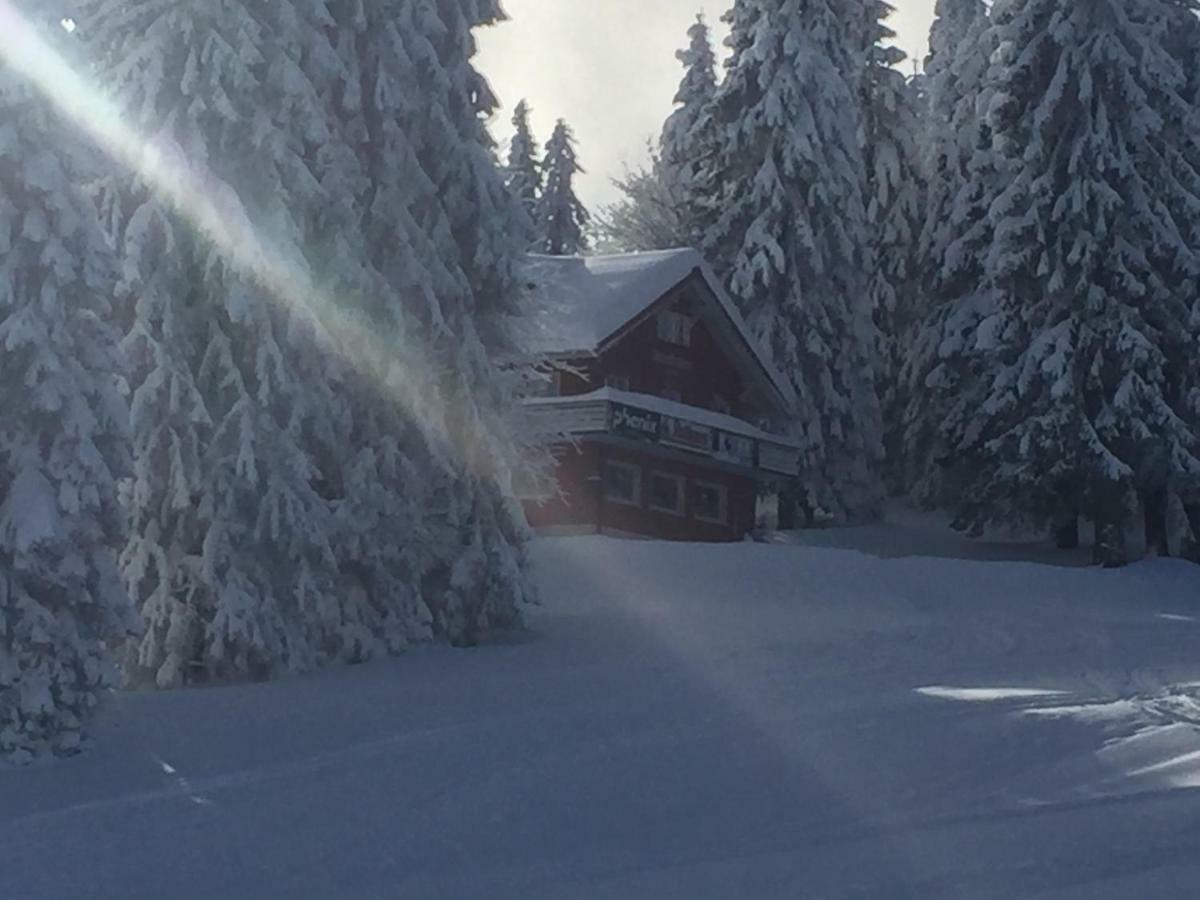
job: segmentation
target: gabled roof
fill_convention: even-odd
[[[584,257],[528,256],[524,274],[530,288],[527,348],[536,355],[549,357],[594,356],[669,293],[691,278],[698,278],[707,289],[697,293],[711,305],[711,318],[725,325],[717,330],[731,356],[753,377],[765,382],[785,407],[794,404],[795,395],[790,383],[777,371],[762,347],[751,335],[735,305],[699,252],[689,249]]]

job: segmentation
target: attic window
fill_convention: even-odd
[[[690,346],[693,321],[688,317],[680,313],[667,311],[660,313],[657,318],[657,334],[659,339],[665,342],[684,347]]]

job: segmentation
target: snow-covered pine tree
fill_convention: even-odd
[[[88,718],[117,674],[107,648],[136,630],[136,616],[121,579],[116,560],[124,531],[115,482],[128,471],[129,451],[119,334],[111,325],[112,253],[91,201],[79,187],[92,176],[93,151],[82,145],[76,124],[60,120],[50,99],[37,92],[22,70],[41,61],[20,57],[36,51],[30,34],[6,34],[11,54],[0,67],[0,756],[21,760],[42,752],[76,750]],[[38,4],[20,2],[16,8],[33,24],[44,18]],[[56,21],[40,29],[44,38],[55,43]]]
[[[417,39],[422,32],[411,23],[417,4],[394,0],[376,5],[347,0],[330,4],[337,54],[350,78],[347,87],[334,91],[331,114],[353,157],[350,168],[355,171],[356,252],[376,285],[358,311],[374,340],[350,342],[344,350],[353,364],[348,386],[352,410],[350,445],[355,449],[340,500],[335,545],[346,590],[365,596],[384,616],[386,646],[395,651],[413,640],[431,638],[445,589],[428,585],[449,580],[447,574],[462,551],[450,517],[461,470],[449,433],[442,381],[451,364],[440,347],[451,342],[438,297],[465,293],[465,280],[449,252],[452,232],[440,209],[439,191],[417,155],[425,115],[441,116],[445,107],[422,94],[418,70],[405,38]],[[426,63],[428,77],[445,81],[439,65]],[[425,58],[437,58],[426,41]]]
[[[931,105],[925,118],[924,157],[928,188],[918,254],[923,297],[900,379],[906,399],[901,455],[905,468],[905,482],[916,500],[927,505],[946,505],[957,492],[960,463],[956,455],[967,417],[977,406],[988,374],[977,369],[986,363],[977,352],[980,326],[992,312],[992,297],[984,282],[984,261],[992,239],[987,209],[1002,186],[994,165],[991,137],[982,113],[988,101],[988,81],[995,36],[985,7],[977,0],[944,0],[938,5],[926,80]]]
[[[527,572],[525,517],[512,492],[513,471],[541,453],[521,436],[516,398],[530,371],[515,335],[515,322],[521,313],[522,283],[519,273],[526,247],[518,238],[519,212],[503,184],[502,173],[495,164],[495,146],[486,124],[499,104],[488,83],[474,65],[476,28],[493,26],[505,18],[498,0],[446,0],[438,4],[440,24],[432,21],[430,35],[439,63],[448,76],[441,99],[454,130],[450,144],[438,145],[437,115],[428,120],[419,157],[439,190],[445,216],[455,240],[453,249],[468,290],[440,295],[444,319],[450,326],[453,355],[445,392],[450,401],[450,433],[466,469],[454,485],[460,494],[452,518],[463,553],[455,562],[436,624],[455,641],[471,643],[493,629],[514,624],[522,607],[535,596]]]
[[[1169,213],[1173,197],[1196,194],[1196,172],[1180,152],[1166,120],[1184,107],[1185,77],[1167,49],[1171,19],[1162,0],[1099,0],[1085,6],[1042,0],[998,0],[994,12],[1002,51],[990,121],[1006,186],[991,208],[995,234],[986,272],[997,293],[998,310],[989,326],[996,374],[986,398],[967,430],[964,447],[973,475],[958,505],[960,523],[968,527],[1022,521],[1045,525],[1072,520],[1081,506],[1097,525],[1096,560],[1110,566],[1123,564],[1136,490],[1168,480],[1194,484],[1200,473],[1200,435],[1174,384],[1170,328],[1180,327],[1172,281],[1193,267],[1195,254]]]
[[[412,546],[420,590],[436,633],[458,643],[471,643],[490,629],[514,622],[530,590],[525,573],[523,519],[510,493],[509,471],[517,454],[510,429],[516,376],[496,363],[513,357],[512,324],[520,303],[517,267],[524,249],[519,227],[520,210],[506,189],[484,121],[494,107],[493,94],[472,63],[475,47],[472,29],[496,20],[501,15],[495,3],[394,0],[369,6],[352,3],[339,5],[339,27],[356,35],[344,48],[362,83],[364,138],[356,147],[375,194],[364,217],[370,263],[384,276],[388,299],[408,340],[420,339],[429,352],[415,373],[403,353],[392,375],[398,386],[427,399],[421,427],[430,445],[431,463],[421,474],[423,491],[418,502],[424,520]]]
[[[590,220],[590,215],[574,191],[574,177],[584,171],[577,160],[574,135],[566,121],[560,118],[547,145],[543,167],[544,182],[542,195],[537,210],[537,223],[539,231],[538,251],[553,255],[573,255],[585,251],[588,246],[586,230]]]
[[[987,17],[987,3],[983,0],[936,0],[929,36],[929,51],[924,61],[923,72],[927,79],[932,82],[947,75],[953,68],[963,42],[977,26],[979,22]]]
[[[134,378],[135,452],[140,462],[129,494],[133,534],[123,562],[148,629],[130,664],[130,677],[166,685],[192,679],[256,676],[305,669],[340,653],[339,616],[314,606],[334,596],[335,563],[329,544],[330,510],[315,488],[318,476],[305,443],[327,414],[298,377],[297,354],[308,349],[287,344],[298,315],[288,304],[303,304],[310,294],[303,254],[304,228],[292,210],[303,208],[290,141],[272,117],[291,102],[291,69],[277,64],[284,41],[272,28],[276,23],[242,3],[80,0],[80,25],[100,66],[100,80],[114,91],[134,127],[152,139],[138,174],[118,185],[111,220],[126,265],[124,290],[136,304],[129,340],[139,366]]]
[[[794,384],[802,403],[796,427],[807,448],[799,506],[809,520],[871,515],[878,510],[883,491],[879,470],[882,455],[881,416],[874,381],[874,330],[864,274],[869,248],[863,188],[866,178],[858,95],[861,60],[861,5],[833,0],[740,0],[731,11],[733,57],[716,101],[716,115],[725,131],[712,183],[720,186],[721,216],[709,242],[714,257],[749,322]]]
[[[938,0],[930,33],[930,52],[925,62],[923,79],[930,106],[924,119],[925,129],[923,140],[925,171],[930,181],[925,232],[922,236],[923,257],[928,260],[940,260],[946,245],[952,241],[954,232],[947,229],[945,221],[965,180],[968,161],[980,143],[977,126],[972,126],[970,119],[989,64],[990,46],[984,41],[989,22],[987,7],[982,0]],[[971,127],[965,135],[956,131],[956,127]]]
[[[276,157],[302,244],[310,303],[291,306],[287,339],[300,389],[313,414],[296,423],[298,440],[313,463],[316,490],[331,510],[329,544],[336,566],[336,583],[330,591],[308,590],[305,608],[313,645],[322,647],[322,659],[359,660],[429,638],[428,615],[420,602],[417,571],[421,541],[398,541],[395,536],[421,533],[422,469],[430,456],[414,414],[389,372],[389,362],[399,355],[410,358],[422,353],[402,335],[390,293],[369,263],[361,231],[361,211],[369,204],[372,185],[354,149],[365,133],[357,60],[344,57],[337,42],[346,38],[333,14],[341,6],[331,0],[293,0],[271,6],[266,17],[274,44],[266,77],[283,100],[272,105]],[[411,248],[396,243],[391,257],[404,261]],[[420,390],[419,378],[410,378],[412,390]]]
[[[677,58],[686,70],[674,100],[676,108],[665,122],[660,140],[659,163],[671,193],[678,198],[679,216],[687,235],[686,246],[700,247],[704,241],[704,235],[711,227],[716,213],[705,206],[705,198],[711,194],[711,188],[704,183],[719,145],[720,137],[714,114],[714,102],[717,90],[716,65],[710,30],[703,17],[699,16],[688,32],[689,46],[677,52]]]
[[[728,170],[732,163],[729,151],[731,137],[736,131],[741,112],[736,104],[723,99],[731,87],[733,70],[741,65],[740,61],[751,54],[755,37],[755,26],[763,14],[761,2],[735,2],[722,16],[722,21],[729,30],[724,42],[727,52],[724,64],[724,77],[719,81],[717,92],[710,107],[710,116],[717,133],[717,146],[698,178],[700,201],[705,209],[713,211],[714,219],[704,231],[702,249],[713,268],[725,279],[732,271],[741,247],[742,237],[737,228],[721,222],[726,203]]]
[[[1186,80],[1181,94],[1184,103],[1165,118],[1171,144],[1179,149],[1194,170],[1200,168],[1200,149],[1193,138],[1200,128],[1200,0],[1169,0],[1168,14],[1170,18],[1168,49],[1179,65]],[[1184,413],[1192,423],[1200,423],[1200,355],[1194,351],[1200,344],[1200,291],[1196,287],[1199,273],[1193,268],[1187,277],[1175,281],[1171,286],[1178,294],[1175,307],[1181,326],[1168,329],[1175,339],[1171,345],[1169,368]],[[1165,526],[1160,534],[1154,491],[1145,504],[1148,541],[1159,550],[1174,549],[1193,561],[1200,562],[1200,490],[1197,485],[1176,481],[1168,485],[1165,507]],[[1200,252],[1200,210],[1193,190],[1166,198],[1183,236],[1193,251]]]
[[[701,15],[688,31],[689,46],[675,54],[686,70],[674,100],[676,108],[665,122],[657,146],[651,143],[649,164],[628,171],[614,183],[623,195],[621,200],[603,209],[597,224],[603,243],[617,251],[643,251],[702,245],[716,215],[708,203],[714,191],[703,181],[713,170],[713,162],[720,136],[712,113],[717,84],[711,32]]]
[[[921,226],[924,187],[919,152],[919,121],[914,90],[898,68],[907,56],[891,43],[896,35],[886,23],[895,8],[882,0],[867,0],[866,7],[865,62],[860,90],[865,133],[867,222],[872,253],[868,289],[878,337],[876,384],[883,411],[890,487],[898,491],[902,486],[903,411],[906,404],[899,377],[918,311],[919,284],[915,250]]]
[[[537,145],[530,122],[530,110],[528,102],[522,99],[515,108],[512,121],[514,132],[509,148],[506,172],[506,183],[510,192],[518,201],[529,220],[529,227],[532,231],[542,184],[542,177]]]

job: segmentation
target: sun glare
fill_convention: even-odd
[[[121,109],[109,96],[79,75],[15,8],[9,0],[0,0],[0,58],[28,81],[65,116],[123,166],[144,179],[153,190],[188,220],[194,229],[210,241],[238,272],[264,286],[274,301],[321,323],[334,352],[377,382],[375,387],[401,406],[434,446],[471,466],[470,454],[451,445],[445,423],[450,411],[429,389],[429,373],[436,371],[418,342],[398,336],[378,337],[375,331],[354,320],[335,299],[321,294],[307,271],[251,223],[232,188],[193,165],[169,133],[146,137],[127,124]],[[62,20],[62,27],[70,33],[77,25],[70,18]]]

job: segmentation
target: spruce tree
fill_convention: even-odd
[[[988,208],[1003,185],[996,171],[990,131],[980,111],[988,104],[990,61],[997,40],[983,5],[965,0],[948,0],[938,6],[926,84],[931,102],[925,122],[925,170],[928,186],[918,252],[922,298],[900,379],[906,399],[900,455],[905,467],[905,481],[917,502],[937,506],[948,504],[958,492],[962,462],[957,453],[968,417],[978,405],[986,376],[979,353],[980,328],[993,312],[993,297],[984,280],[984,262],[992,240]]]
[[[866,175],[858,97],[861,62],[861,6],[828,0],[740,0],[730,14],[733,57],[716,100],[715,113],[723,128],[722,145],[711,177],[721,215],[708,244],[748,322],[793,382],[801,402],[796,429],[806,448],[798,504],[808,520],[875,514],[883,492],[878,470],[882,455],[881,416],[874,381],[874,332],[864,270],[869,254],[864,188]]]
[[[512,121],[514,129],[507,160],[506,183],[510,192],[518,201],[529,221],[529,227],[532,232],[542,181],[537,142],[533,135],[530,120],[530,107],[524,98],[516,106]]]
[[[422,78],[443,86],[447,78],[426,35],[441,30],[426,4],[394,1],[380,4],[331,3],[336,51],[349,82],[330,106],[335,128],[351,151],[348,169],[355,172],[356,251],[373,287],[363,298],[358,314],[375,338],[364,341],[357,330],[345,349],[353,363],[348,385],[352,400],[351,465],[339,504],[336,547],[345,586],[380,611],[384,639],[391,651],[436,634],[459,639],[445,624],[445,582],[462,551],[454,525],[463,465],[451,436],[444,380],[452,370],[454,345],[479,346],[456,334],[443,309],[444,298],[464,295],[467,281],[451,243],[452,231],[441,206],[442,192],[422,163],[421,153],[430,136],[425,118],[445,119],[445,102]],[[420,67],[409,41],[418,41],[423,60]],[[448,191],[465,191],[466,185],[450,185]],[[452,147],[441,134],[443,152]]]
[[[301,431],[304,446],[315,466],[315,484],[331,512],[329,543],[336,565],[336,585],[329,595],[312,594],[307,609],[322,634],[326,657],[356,661],[384,652],[395,652],[430,636],[430,615],[420,600],[420,575],[440,535],[425,532],[421,509],[428,496],[425,485],[432,480],[427,430],[438,431],[415,398],[431,387],[424,345],[373,260],[375,241],[386,242],[390,252],[377,257],[410,276],[403,284],[416,300],[423,296],[414,253],[406,238],[381,229],[364,234],[364,222],[376,228],[375,210],[396,202],[391,218],[402,225],[405,195],[395,195],[388,164],[359,152],[371,139],[368,123],[371,113],[360,71],[365,59],[352,27],[343,27],[338,19],[356,6],[325,0],[297,0],[273,7],[272,27],[281,45],[274,68],[288,87],[289,102],[279,106],[278,131],[286,140],[290,192],[296,206],[308,272],[317,300],[312,309],[296,308],[288,340],[297,350],[297,372],[307,398],[326,412]],[[396,153],[397,168],[403,167],[404,154]]]
[[[360,84],[361,115],[350,114],[344,130],[359,136],[354,148],[371,189],[363,220],[368,263],[382,277],[382,292],[403,347],[423,347],[420,361],[397,353],[388,383],[411,401],[428,455],[417,467],[393,467],[397,478],[413,478],[407,497],[422,519],[406,547],[409,571],[434,633],[459,643],[471,643],[491,629],[513,623],[531,592],[525,570],[523,519],[509,489],[510,471],[518,454],[512,432],[514,377],[497,362],[513,358],[512,328],[520,296],[517,267],[523,253],[519,209],[506,189],[484,124],[496,101],[474,64],[474,28],[496,20],[500,10],[492,3],[391,2],[374,5],[342,4],[336,8],[339,30],[355,37],[338,44]]]
[[[664,123],[657,163],[662,172],[661,179],[674,197],[687,245],[700,247],[715,217],[715,211],[708,209],[703,199],[712,192],[704,182],[718,148],[720,136],[714,116],[714,102],[717,90],[716,61],[709,28],[701,15],[688,31],[689,47],[677,52],[677,58],[686,70],[674,100],[676,108]]]
[[[139,131],[154,137],[138,175],[115,185],[111,221],[125,265],[124,291],[134,305],[128,340],[138,366],[134,374],[134,448],[139,462],[129,497],[133,533],[122,562],[148,628],[130,663],[131,677],[168,685],[191,679],[257,676],[306,669],[338,654],[340,618],[326,607],[335,595],[336,565],[329,544],[330,508],[321,495],[307,437],[322,430],[328,411],[305,385],[299,362],[312,347],[290,344],[312,295],[303,253],[305,199],[289,134],[274,117],[295,109],[293,72],[284,62],[278,22],[242,4],[92,1],[81,5],[82,27],[99,62],[101,80],[110,85]],[[127,66],[130,57],[147,61],[144,66]]]
[[[443,381],[449,402],[450,435],[464,470],[454,484],[457,496],[451,521],[461,553],[450,572],[449,590],[442,596],[437,625],[455,641],[470,644],[496,628],[507,627],[518,619],[522,607],[535,596],[527,574],[526,542],[528,535],[523,513],[512,492],[512,473],[532,453],[519,436],[520,418],[515,396],[527,366],[514,362],[523,353],[514,334],[522,297],[520,270],[525,249],[516,226],[518,213],[495,162],[495,147],[486,124],[499,104],[485,78],[474,65],[476,29],[495,25],[505,18],[498,0],[445,0],[437,5],[440,21],[430,19],[428,32],[446,77],[441,102],[446,112],[425,121],[422,163],[440,189],[441,205],[453,239],[447,258],[456,261],[466,289],[441,295],[443,318],[451,324],[450,373]],[[454,127],[447,142],[437,141],[442,118]],[[587,226],[588,216],[580,203],[576,211],[580,226]]]
[[[585,231],[590,221],[590,215],[575,193],[574,176],[584,172],[577,159],[574,136],[565,120],[559,120],[547,145],[543,166],[544,182],[543,192],[537,210],[537,221],[539,232],[538,251],[553,255],[572,255],[587,250],[588,243]]]
[[[711,171],[720,136],[712,113],[717,84],[711,34],[701,15],[688,31],[689,46],[675,54],[686,70],[674,100],[676,108],[666,120],[657,144],[651,143],[649,164],[626,172],[615,184],[623,196],[621,200],[603,209],[597,227],[606,245],[618,251],[628,252],[703,246],[716,213],[707,201],[713,190],[704,182]]]
[[[124,523],[117,501],[116,481],[128,471],[129,453],[122,367],[109,293],[114,278],[112,253],[91,202],[80,186],[93,176],[94,152],[81,144],[76,124],[60,120],[50,99],[37,91],[24,73],[41,61],[29,58],[34,33],[61,45],[56,21],[30,27],[29,35],[10,35],[12,53],[0,67],[0,755],[20,760],[46,751],[69,752],[77,748],[89,717],[116,676],[107,648],[136,629],[136,619],[116,563]],[[29,22],[43,23],[42,9],[32,3],[17,3]]]
[[[966,177],[968,162],[980,143],[975,105],[987,71],[990,47],[985,36],[989,23],[987,8],[982,0],[938,0],[930,33],[930,53],[926,58],[924,76],[929,106],[924,122],[926,129],[924,136],[925,167],[930,183],[925,232],[922,236],[922,256],[936,266],[955,233],[946,224]]]
[[[1176,197],[1197,198],[1196,170],[1181,153],[1167,121],[1186,107],[1184,74],[1167,49],[1171,19],[1160,0],[1099,0],[1086,8],[1044,0],[1002,0],[994,9],[1002,54],[989,118],[1006,186],[990,208],[995,237],[987,261],[987,277],[997,292],[998,310],[989,327],[992,377],[986,399],[967,429],[964,444],[973,474],[959,505],[959,522],[970,528],[993,522],[1031,521],[1043,525],[1071,519],[1081,506],[1097,525],[1096,558],[1106,565],[1121,565],[1137,491],[1164,480],[1193,483],[1200,472],[1198,425],[1176,390],[1172,344],[1184,310],[1175,306],[1174,280],[1193,267],[1195,254],[1170,212]]]
[[[1183,103],[1167,114],[1165,124],[1172,143],[1194,170],[1200,169],[1200,151],[1194,139],[1200,124],[1200,3],[1195,0],[1168,0],[1169,34],[1167,46],[1185,79],[1181,95]],[[1180,406],[1191,422],[1200,424],[1200,356],[1194,350],[1200,343],[1200,292],[1194,287],[1200,274],[1193,265],[1187,276],[1174,280],[1176,326],[1166,330],[1173,336],[1169,366]],[[1149,490],[1144,506],[1147,519],[1146,531],[1149,543],[1161,551],[1177,548],[1190,560],[1200,563],[1200,487],[1191,479],[1167,479],[1165,498],[1159,490]],[[1200,251],[1200,206],[1193,192],[1180,192],[1166,198],[1183,236],[1194,251]],[[1165,511],[1155,508],[1165,504]]]
[[[919,310],[918,270],[914,253],[921,224],[924,188],[918,145],[919,118],[915,91],[897,68],[907,56],[890,42],[897,36],[885,23],[895,9],[881,0],[866,2],[865,64],[861,84],[861,98],[865,129],[867,222],[872,253],[868,289],[878,337],[876,382],[885,420],[885,439],[891,488],[901,488],[902,421],[905,398],[898,379]]]

